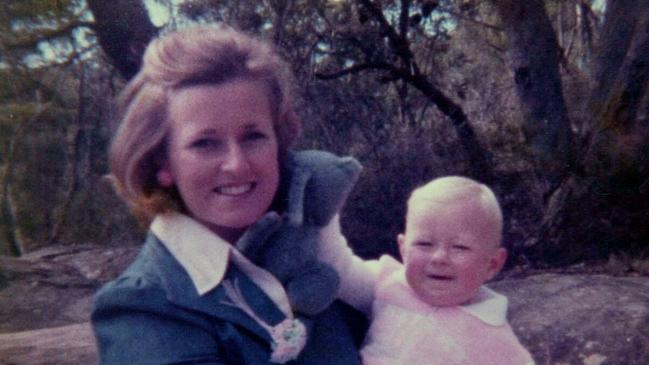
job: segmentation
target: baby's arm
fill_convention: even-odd
[[[348,245],[346,239],[342,234],[339,221],[339,215],[336,215],[329,224],[321,232],[321,237],[319,251],[319,259],[335,268],[340,277],[340,285],[338,294],[338,298],[368,315],[370,314],[374,297],[374,285],[377,279],[379,270],[378,260],[364,260],[354,254]]]

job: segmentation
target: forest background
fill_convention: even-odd
[[[140,244],[143,233],[113,190],[107,177],[106,153],[114,127],[112,100],[137,70],[145,43],[161,31],[195,22],[222,21],[273,41],[294,70],[298,109],[305,128],[299,148],[316,148],[356,157],[364,166],[362,176],[346,205],[342,219],[343,229],[356,253],[369,258],[386,252],[395,254],[395,237],[402,229],[406,197],[412,188],[436,176],[455,174],[471,176],[494,187],[506,216],[504,243],[510,252],[509,267],[538,268],[613,265],[623,273],[649,274],[649,11],[646,0],[490,0],[401,0],[273,0],[251,1],[205,0],[7,0],[0,7],[0,254],[17,256],[49,245],[91,243],[112,246]]]

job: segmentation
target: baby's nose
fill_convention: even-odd
[[[449,259],[448,254],[449,254],[448,249],[445,245],[438,245],[437,247],[433,248],[431,252],[430,253],[430,261],[433,262],[445,262]]]

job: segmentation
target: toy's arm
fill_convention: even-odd
[[[338,273],[340,277],[340,285],[338,294],[338,298],[368,315],[370,314],[374,297],[374,287],[378,277],[379,269],[378,260],[364,260],[353,253],[340,229],[339,217],[337,214],[329,224],[321,232],[319,259],[333,267]]]
[[[272,211],[267,213],[248,229],[240,239],[236,242],[236,248],[246,256],[250,260],[257,263],[263,248],[267,243],[268,238],[279,229],[282,223],[281,217],[275,212]]]

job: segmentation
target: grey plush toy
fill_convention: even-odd
[[[353,157],[339,157],[328,152],[311,150],[309,151],[289,152],[284,167],[282,180],[289,183],[283,187],[286,207],[282,217],[274,212],[266,213],[237,243],[237,247],[251,260],[275,275],[284,286],[293,310],[308,315],[314,315],[325,309],[336,298],[339,282],[339,277],[335,269],[317,260],[321,229],[327,225],[340,210],[359,176],[361,166]]]

